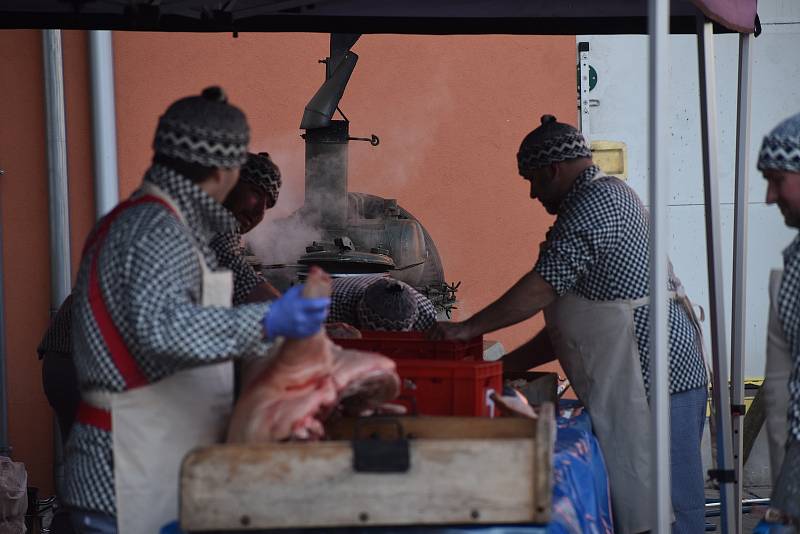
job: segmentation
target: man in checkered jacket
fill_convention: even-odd
[[[264,212],[276,204],[281,184],[280,170],[267,153],[249,153],[246,163],[242,166],[239,180],[223,204],[236,219],[237,227],[234,231],[218,233],[212,240],[210,246],[217,258],[219,266],[233,271],[234,282],[233,305],[272,300],[280,297],[280,293],[257,271],[246,261],[244,248],[242,244],[242,234],[249,232],[263,219]],[[63,442],[66,442],[75,417],[80,399],[72,356],[70,327],[72,297],[68,296],[52,320],[36,351],[42,361],[43,388],[51,406],[56,413]]]
[[[278,336],[301,338],[317,332],[326,316],[330,299],[305,299],[300,286],[274,302],[225,307],[223,303],[207,306],[203,302],[231,300],[230,276],[219,270],[217,259],[208,242],[216,234],[235,230],[235,218],[221,204],[238,180],[240,167],[246,158],[249,129],[243,112],[230,104],[220,88],[208,88],[199,96],[183,98],[173,103],[159,120],[153,145],[155,155],[141,188],[98,223],[87,241],[72,298],[72,350],[83,400],[66,447],[66,477],[64,501],[71,508],[73,524],[79,532],[117,532],[119,479],[134,469],[151,476],[146,464],[158,466],[184,437],[171,428],[189,424],[190,429],[209,433],[186,422],[201,420],[209,413],[196,408],[214,401],[205,393],[209,380],[214,380],[216,398],[229,399],[232,384],[222,374],[211,376],[205,370],[229,360],[256,354],[265,355],[272,340]],[[172,504],[162,509],[174,519],[177,509],[177,465],[171,464],[158,474],[173,477],[166,488],[149,481],[121,488],[138,493],[137,502],[161,495]],[[137,409],[137,399],[166,399],[178,391],[192,402],[176,404],[158,400],[158,414]],[[124,427],[149,447],[146,460],[141,459],[141,443],[135,447],[115,437]],[[161,438],[151,434],[152,423],[159,425]],[[155,510],[141,517],[142,524],[153,519]],[[135,504],[133,499],[123,502],[129,511]],[[136,424],[145,415],[150,423]],[[182,381],[169,380],[180,375]]]
[[[787,427],[783,433],[768,427],[770,434],[780,434],[785,440],[782,463],[779,459],[772,465],[781,469],[772,475],[775,482],[771,498],[771,505],[756,532],[800,532],[800,236],[797,236],[783,252],[784,268],[777,293],[777,320],[779,343],[768,337],[767,371],[764,386],[766,394],[775,387],[783,389],[767,396],[780,402],[768,402],[768,423],[773,419],[771,410],[780,410],[775,416],[785,418]],[[778,205],[788,227],[800,228],[800,114],[796,114],[775,127],[764,139],[759,155],[758,167],[768,184],[766,203]],[[771,383],[778,377],[780,383]]]
[[[218,233],[212,240],[210,246],[214,251],[221,267],[234,271],[234,286],[233,303],[238,304],[276,299],[281,295],[262,275],[247,262],[243,236],[257,226],[263,219],[265,211],[274,207],[277,201],[281,185],[281,174],[278,167],[266,152],[248,154],[247,160],[241,169],[240,180],[225,200],[224,205],[236,218],[237,227],[234,231]]]
[[[539,200],[556,219],[540,249],[537,265],[496,301],[462,323],[439,323],[436,337],[465,339],[516,324],[545,309],[548,328],[524,345],[504,356],[506,370],[526,370],[559,357],[564,368],[582,371],[596,365],[595,374],[585,378],[601,391],[581,399],[586,403],[596,431],[605,426],[613,427],[607,436],[597,435],[608,464],[616,527],[621,532],[647,531],[649,518],[630,509],[642,493],[635,488],[636,480],[619,483],[637,462],[625,447],[634,447],[647,457],[650,444],[643,431],[620,437],[622,427],[637,409],[649,424],[650,359],[648,306],[649,276],[648,213],[636,194],[624,181],[603,175],[591,159],[591,152],[583,136],[573,127],[556,121],[554,116],[544,115],[541,125],[525,138],[518,153],[519,173],[531,184],[530,197]],[[677,296],[669,302],[669,387],[671,402],[672,503],[677,522],[673,532],[702,532],[704,525],[704,495],[700,448],[707,394],[707,377],[696,320],[678,296],[682,289],[673,276],[668,289]],[[580,302],[576,310],[594,309],[595,317],[602,320],[604,306],[623,317],[626,307],[633,312],[630,326],[620,329],[623,337],[630,328],[634,340],[620,352],[602,350],[577,364],[565,361],[563,351],[591,352],[594,341],[612,344],[617,341],[603,337],[608,330],[590,322],[570,326],[570,318],[560,319],[563,325],[554,325],[546,311],[569,297]],[[615,384],[623,377],[602,376],[602,361],[623,371],[634,365],[645,390],[633,383],[616,412],[588,404],[592,399],[613,397]],[[567,331],[578,338],[570,347],[562,345]],[[631,351],[635,354],[630,363],[618,363]],[[650,477],[645,465],[643,477]]]

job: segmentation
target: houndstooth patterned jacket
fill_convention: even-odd
[[[219,233],[211,240],[210,247],[214,252],[220,266],[231,270],[234,274],[234,284],[233,305],[242,304],[253,289],[265,281],[264,277],[246,261],[242,235],[237,231]]]
[[[571,291],[586,299],[601,301],[644,298],[649,293],[649,221],[646,209],[637,195],[627,184],[612,176],[593,180],[600,167],[590,166],[577,178],[572,189],[559,208],[557,219],[548,234],[546,243],[542,247],[535,269],[561,296]],[[679,303],[671,300],[669,306],[669,365],[670,393],[677,393],[707,386],[707,376],[700,343],[687,312]],[[634,326],[645,388],[649,396],[650,377],[649,308],[645,306],[634,310]],[[669,290],[677,289],[670,284]]]
[[[265,280],[244,258],[244,251],[241,245],[241,235],[237,232],[226,232],[218,234],[211,240],[210,247],[214,252],[220,267],[229,269],[233,272],[234,282],[234,292],[232,300],[234,305],[242,304],[251,290]],[[71,355],[72,345],[70,329],[71,325],[71,307],[72,295],[69,295],[58,309],[37,348],[37,352],[40,359],[48,352],[57,352],[67,355]]]
[[[159,187],[173,198],[185,217],[185,225],[169,210],[160,204],[148,203],[135,206],[122,213],[111,226],[108,234],[97,250],[84,251],[72,301],[72,349],[81,390],[123,391],[125,383],[114,365],[91,311],[88,299],[88,275],[91,256],[98,253],[98,271],[103,298],[111,316],[131,354],[148,380],[153,382],[199,364],[223,361],[244,354],[265,354],[268,348],[263,339],[261,320],[270,305],[265,303],[228,308],[201,307],[202,274],[196,251],[200,250],[210,268],[217,269],[217,260],[208,243],[214,234],[233,230],[235,223],[231,213],[191,182],[165,167],[153,166],[144,178]],[[115,515],[111,432],[75,423],[66,447],[66,479],[64,501],[71,506]]]

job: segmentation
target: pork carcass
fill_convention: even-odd
[[[514,388],[509,394],[498,395],[493,392],[490,397],[492,401],[496,403],[501,409],[504,415],[523,417],[531,419],[537,419],[538,415],[535,410],[528,402],[525,396]]]
[[[326,323],[326,330],[327,334],[330,338],[349,339],[359,339],[363,337],[360,331],[348,323],[342,322],[335,322],[333,323]]]
[[[313,336],[302,339],[287,339],[273,347],[271,357],[258,367],[253,377],[244,382],[242,395],[236,404],[228,430],[227,441],[233,443],[252,443],[278,441],[289,439],[319,439],[325,434],[321,420],[334,411],[339,401],[347,405],[349,414],[371,410],[395,398],[399,393],[399,381],[393,361],[378,354],[344,349],[334,344],[322,329]],[[311,268],[303,292],[304,296],[311,298],[329,296],[331,289],[330,277],[319,268]]]
[[[304,339],[285,339],[273,348],[271,356],[252,379],[245,384],[241,395],[235,406],[228,430],[227,441],[234,443],[251,443],[277,441],[294,438],[299,439],[310,439],[322,436],[322,425],[314,417],[324,406],[327,410],[337,401],[337,391],[332,378],[333,360],[332,344],[325,334],[324,328],[315,334]],[[331,289],[330,277],[320,269],[312,267],[303,290],[303,295],[308,298],[329,296]]]
[[[400,391],[400,380],[396,370],[396,365],[394,361],[377,353],[347,349],[334,345],[333,381],[336,386],[339,404],[347,415],[360,415],[364,412],[371,412],[397,397]]]

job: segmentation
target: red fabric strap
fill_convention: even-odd
[[[121,203],[104,218],[93,235],[87,242],[84,248],[84,255],[94,246],[95,250],[90,263],[88,296],[93,315],[113,361],[125,382],[125,389],[132,389],[148,383],[147,379],[130,353],[124,341],[109,312],[102,294],[98,270],[99,247],[106,237],[111,225],[124,210],[143,203],[158,203],[170,210],[174,214],[173,208],[164,200],[152,195],[145,195],[134,199],[129,199]]]
[[[76,422],[81,424],[95,427],[106,432],[110,432],[112,428],[111,412],[93,406],[83,401],[82,400],[79,404],[76,416]]]

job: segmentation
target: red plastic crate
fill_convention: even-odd
[[[483,337],[479,336],[467,341],[433,341],[426,339],[425,333],[416,331],[407,332],[361,331],[363,337],[359,339],[345,338],[333,338],[335,343],[345,348],[377,352],[393,359],[404,359],[409,358],[443,360],[474,360],[481,361],[483,357]]]
[[[410,414],[429,415],[462,416],[492,416],[490,405],[487,401],[490,390],[500,393],[502,389],[502,362],[466,361],[450,361],[415,359],[397,359],[396,363],[402,386],[400,397],[396,402],[405,405]]]

